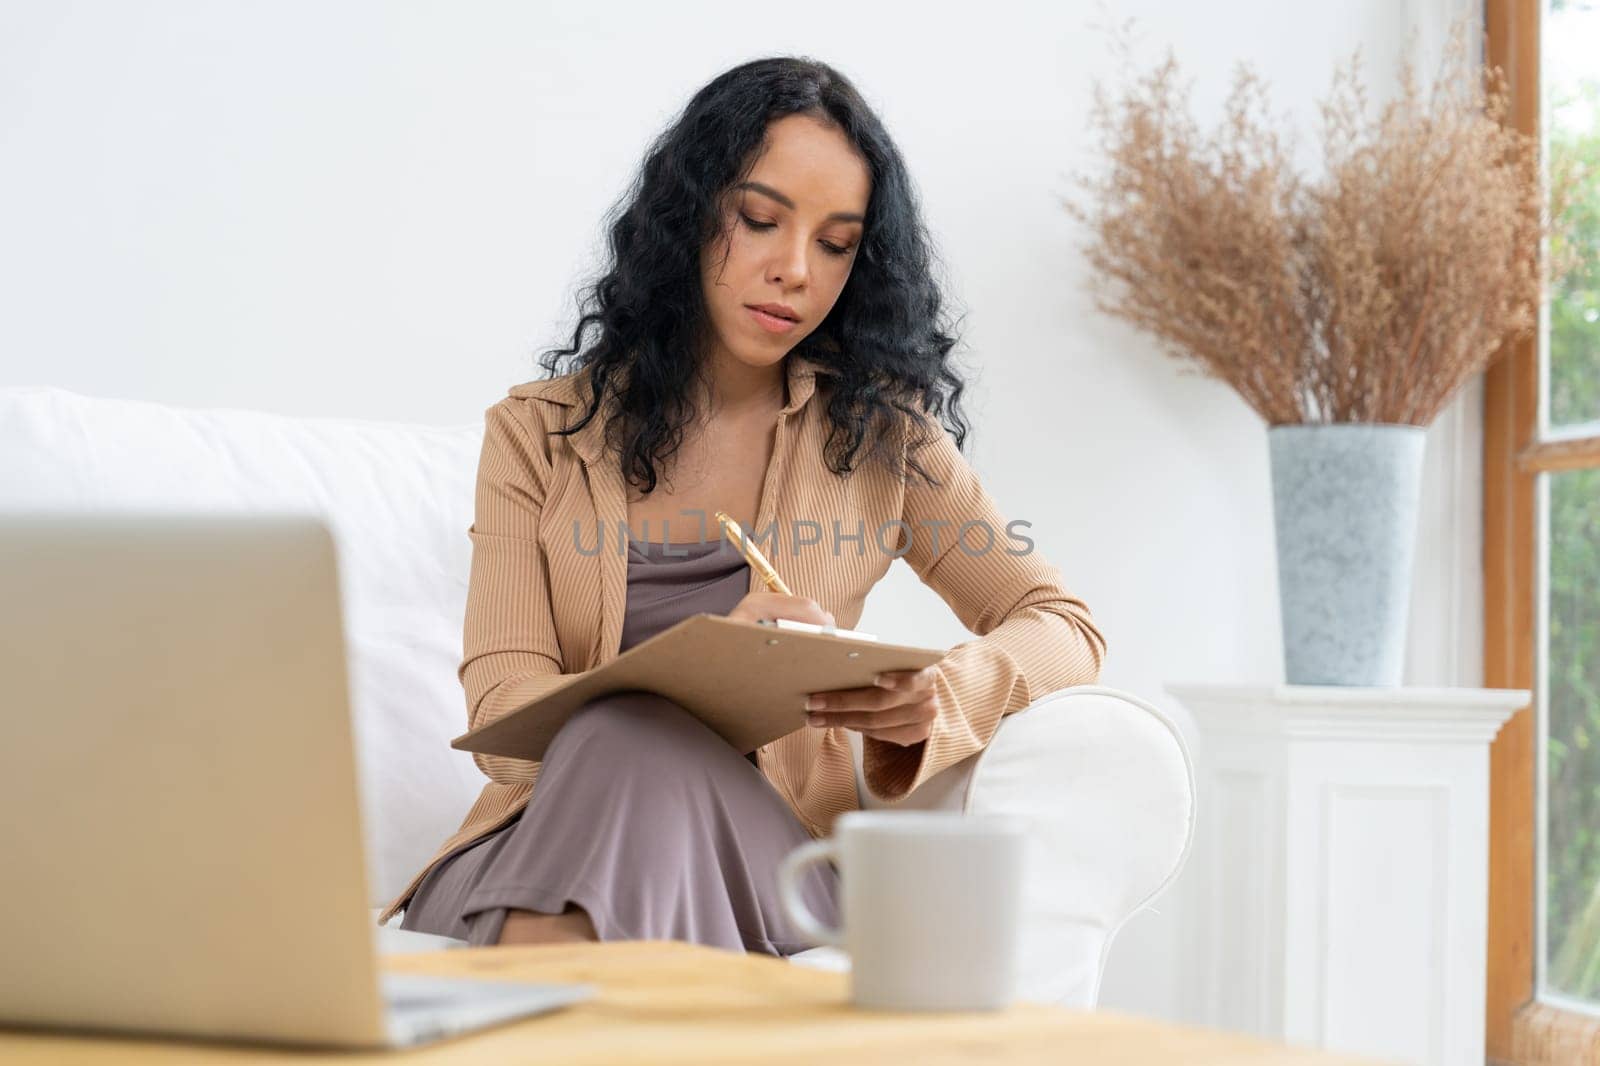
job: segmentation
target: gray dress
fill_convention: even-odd
[[[783,856],[812,836],[756,766],[754,752],[745,756],[668,698],[645,692],[625,692],[597,698],[578,710],[550,741],[530,803],[515,821],[446,855],[422,880],[405,909],[401,928],[457,937],[476,945],[497,944],[508,908],[556,914],[571,901],[588,912],[600,940],[671,939],[784,956],[814,946],[800,937],[777,903],[776,870]],[[620,650],[625,650],[695,612],[726,614],[746,595],[749,567],[731,541],[720,537],[711,542],[671,543],[629,541],[627,605]],[[831,863],[808,864],[801,886],[806,903],[821,920],[837,925],[838,873]]]

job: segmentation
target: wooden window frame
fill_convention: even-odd
[[[1484,419],[1484,541],[1485,623],[1484,676],[1486,686],[1535,690],[1538,545],[1536,479],[1540,473],[1600,466],[1600,437],[1540,441],[1540,339],[1536,336],[1510,344],[1486,373]],[[1537,846],[1538,730],[1532,705],[1511,717],[1491,747],[1489,914],[1486,999],[1486,1052],[1490,1061],[1520,1063],[1600,1063],[1600,1018],[1537,1000]],[[1506,73],[1512,101],[1508,121],[1523,132],[1539,136],[1541,117],[1540,31],[1545,0],[1485,0],[1486,60]]]

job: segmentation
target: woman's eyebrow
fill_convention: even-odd
[[[751,181],[744,181],[733,187],[738,190],[747,189],[767,196],[775,200],[790,210],[795,209],[795,204],[792,199],[773,188],[762,183]],[[864,216],[860,214],[851,212],[833,212],[826,217],[825,221],[838,221],[864,223]]]

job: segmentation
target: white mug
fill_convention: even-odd
[[[861,1007],[902,1010],[1001,1010],[1014,1002],[1017,977],[1022,886],[1027,850],[1026,822],[1021,817],[999,814],[968,815],[957,812],[857,810],[839,816],[832,837],[803,844],[784,857],[778,872],[779,897],[785,912],[807,939],[844,948],[851,958],[852,1002]],[[840,870],[842,930],[826,927],[803,905],[798,877],[807,864],[832,858]]]

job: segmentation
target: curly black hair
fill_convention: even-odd
[[[848,79],[827,64],[805,57],[768,57],[730,68],[700,89],[649,149],[629,189],[608,214],[610,260],[599,277],[582,289],[571,346],[544,351],[539,364],[550,377],[590,369],[590,397],[582,420],[556,434],[576,432],[600,411],[609,391],[615,406],[606,428],[610,444],[623,456],[624,473],[647,493],[657,486],[656,465],[676,451],[685,424],[707,316],[700,283],[698,252],[719,232],[721,196],[754,168],[770,122],[795,113],[811,116],[844,133],[870,169],[871,191],[858,256],[847,283],[827,317],[791,350],[819,363],[817,388],[830,383],[828,465],[837,475],[849,474],[863,445],[904,477],[897,458],[904,451],[909,468],[934,481],[909,453],[930,438],[913,434],[902,449],[898,434],[927,417],[944,417],[959,448],[968,429],[959,404],[966,383],[950,362],[956,338],[942,320],[943,296],[932,276],[936,258],[905,163],[882,123]]]

